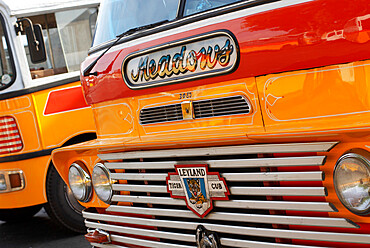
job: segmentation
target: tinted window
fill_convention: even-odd
[[[176,18],[177,11],[179,3],[179,0],[106,0],[101,3],[100,12],[97,23],[97,30],[93,45],[95,46],[113,39],[118,35],[132,28],[138,27],[159,22],[165,20],[172,20]]]
[[[185,6],[184,15],[185,16],[201,12],[211,9],[226,5],[237,2],[239,2],[242,0],[186,0]]]

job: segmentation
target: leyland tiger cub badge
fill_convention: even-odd
[[[175,165],[176,173],[169,173],[166,179],[167,183],[167,189],[172,198],[178,198],[185,199],[187,205],[189,209],[202,218],[208,214],[213,208],[212,200],[228,200],[229,191],[226,185],[224,178],[220,177],[219,173],[215,172],[208,172],[208,165]]]

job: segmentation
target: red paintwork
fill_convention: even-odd
[[[83,93],[80,87],[72,87],[74,88],[69,88],[50,92],[45,108],[44,113],[44,115],[56,114],[56,113],[68,111],[75,110],[83,108],[88,107],[84,98]]]
[[[110,243],[108,235],[103,234],[99,232],[99,231],[95,229],[93,232],[88,232],[85,236],[85,238],[88,242],[92,243],[105,244]]]
[[[241,78],[323,66],[327,65],[345,63],[352,61],[370,59],[370,45],[368,32],[370,20],[362,21],[362,32],[355,24],[354,18],[362,17],[370,13],[368,0],[341,1],[333,0],[318,0],[310,2],[273,10],[222,23],[210,25],[196,30],[185,32],[142,44],[119,51],[109,52],[97,63],[92,72],[98,71],[99,75],[81,79],[87,100],[89,104],[126,97],[130,97],[196,86]],[[236,71],[227,75],[214,77],[176,84],[138,90],[132,90],[127,87],[122,78],[121,69],[123,59],[129,54],[144,49],[177,40],[220,29],[226,29],[232,32],[236,37],[240,47],[240,63]],[[93,59],[89,59],[81,67],[85,68]],[[343,38],[334,36],[339,31],[343,33]]]

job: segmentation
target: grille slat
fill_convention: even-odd
[[[225,238],[221,238],[220,240],[221,244],[225,246],[236,247],[256,248],[317,248],[317,246],[312,246],[290,245],[275,243],[274,244],[263,242],[257,242],[242,240]]]
[[[142,246],[144,247],[163,248],[197,248],[194,246],[189,246],[185,245],[173,244],[162,242],[153,241],[127,237],[116,235],[111,235],[112,242],[113,241],[125,243]]]
[[[210,168],[246,168],[275,167],[298,166],[319,166],[323,165],[326,156],[309,156],[307,157],[301,157],[279,158],[269,158],[247,159],[220,160],[206,160],[201,162],[208,164]],[[125,163],[117,162],[105,163],[106,167],[110,169],[135,169],[139,168],[144,169],[173,169],[175,164],[179,163],[175,161],[162,161],[160,162],[123,162]],[[181,162],[186,164],[186,161]]]
[[[311,143],[299,143],[277,144],[248,145],[247,145],[205,148],[197,148],[177,149],[146,151],[136,151],[120,153],[100,154],[97,156],[103,160],[119,160],[126,159],[149,158],[172,158],[196,156],[219,156],[226,155],[249,154],[291,153],[312,152],[326,152],[336,145],[339,142],[315,142]]]
[[[92,247],[107,248],[130,248],[126,246],[121,246],[109,244],[105,244],[91,243]]]
[[[194,241],[194,237],[193,235],[185,234],[181,234],[173,232],[172,233],[153,230],[149,229],[145,229],[126,227],[111,225],[104,224],[88,221],[84,222],[88,228],[97,228],[109,231],[122,233],[136,235],[161,238],[178,240],[188,242],[192,242]]]
[[[254,187],[229,187],[230,193],[234,195],[259,195],[282,196],[326,196],[326,191],[324,187],[260,187],[262,188]],[[167,193],[167,186],[145,185],[138,185],[122,184],[117,185],[113,185],[113,190],[120,191],[144,192],[157,193]]]
[[[214,201],[214,206],[224,208],[256,209],[279,210],[306,211],[336,212],[337,211],[334,206],[326,202],[308,202],[268,201],[246,200],[231,200],[227,201]],[[176,199],[168,197],[137,196],[127,195],[114,195],[111,201],[118,202],[146,203],[152,204],[173,205],[182,206],[186,206],[185,200],[180,199]]]

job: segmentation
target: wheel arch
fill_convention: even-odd
[[[95,139],[97,138],[97,136],[95,132],[88,132],[80,134],[79,134],[67,140],[61,147],[64,147],[80,143]],[[55,165],[53,163],[50,157],[50,161],[46,171],[46,174],[44,180],[44,186],[45,184],[44,193],[47,200],[46,193],[47,183],[47,179],[49,175],[51,167]]]
[[[68,187],[63,181],[58,172],[55,168],[51,158],[49,164],[47,171],[44,184],[45,197],[47,201],[44,205],[45,210],[53,222],[58,224],[62,229],[72,231],[78,233],[86,233],[86,228],[81,213],[77,214],[76,209],[80,208],[73,203],[66,195],[65,187]],[[92,132],[88,132],[90,133],[85,133],[75,136],[64,143],[61,147],[72,145],[91,140],[96,139],[96,133]],[[60,190],[62,183],[64,186],[64,199]],[[82,209],[78,210],[82,212]]]

